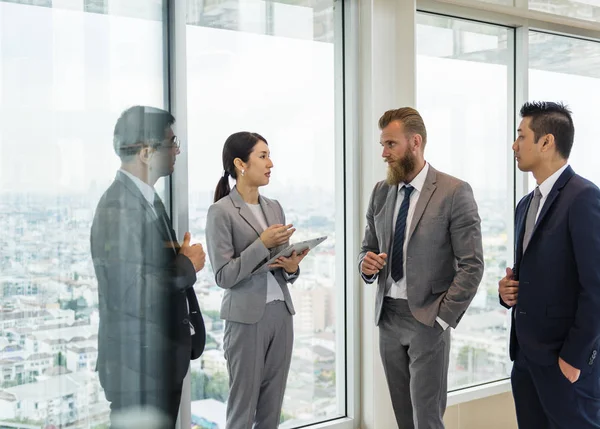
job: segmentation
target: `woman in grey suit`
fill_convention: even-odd
[[[221,308],[221,318],[226,320],[223,346],[229,374],[230,391],[227,407],[227,429],[275,429],[279,423],[284,393],[291,360],[293,341],[292,316],[295,312],[287,285],[299,278],[299,264],[307,252],[278,259],[276,263],[265,267],[265,263],[287,245],[295,229],[285,223],[285,215],[278,201],[259,195],[259,188],[268,184],[273,166],[266,140],[256,133],[238,132],[227,138],[223,150],[223,174],[216,188],[214,202],[208,211],[206,233],[208,253],[217,284],[225,290]],[[236,186],[230,190],[229,176],[236,180]]]

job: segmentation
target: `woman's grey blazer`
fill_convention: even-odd
[[[210,206],[208,211],[206,231],[207,251],[217,285],[225,290],[221,308],[220,317],[225,320],[249,324],[256,323],[262,318],[266,304],[268,271],[258,268],[271,257],[284,248],[287,244],[268,250],[259,237],[263,229],[234,186],[229,195]],[[285,224],[285,216],[278,201],[259,196],[259,202],[269,225],[278,224]],[[279,268],[272,271],[282,290],[288,310],[293,316],[295,312],[287,284],[295,281],[299,273],[293,276],[284,277],[283,269]]]

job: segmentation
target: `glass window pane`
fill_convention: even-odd
[[[600,43],[531,31],[529,35],[529,100],[562,101],[572,109],[575,128],[575,140],[569,161],[575,171],[600,186],[600,170],[597,163],[600,158],[600,147],[596,144],[597,136],[597,114],[596,101],[600,96]],[[534,180],[530,180],[530,185],[534,187]],[[550,57],[547,52],[553,52]]]
[[[600,21],[600,3],[596,0],[529,0],[529,8],[535,10],[553,14],[585,20],[596,21]]]
[[[335,312],[336,302],[343,299],[343,278],[336,278],[336,265],[343,253],[343,237],[335,237],[335,224],[343,219],[343,208],[335,203],[343,189],[335,189],[335,170],[334,39],[334,20],[334,1],[328,0],[311,2],[296,0],[278,2],[257,0],[235,2],[216,0],[205,1],[187,0],[187,56],[189,139],[189,226],[193,239],[205,243],[206,212],[213,201],[213,192],[223,170],[221,154],[226,137],[237,131],[258,132],[268,141],[274,167],[269,185],[259,189],[261,194],[280,201],[287,221],[297,228],[291,242],[327,235],[328,239],[309,254],[302,264],[300,278],[290,288],[296,312],[294,319],[294,347],[281,418],[286,428],[339,416],[343,398],[338,396],[338,387],[345,375],[336,373],[336,358],[343,349],[343,332],[337,329],[344,316]],[[195,285],[208,330],[207,350],[200,360],[192,364],[192,421],[211,422],[223,428],[228,390],[227,367],[223,351],[224,323],[219,314],[223,292],[216,284],[214,274],[208,264]]]
[[[163,48],[164,31],[161,14],[157,20],[140,19],[155,6],[146,0],[127,1],[132,8],[135,3],[141,16],[122,16],[84,12],[84,0],[0,1],[0,191],[0,281],[1,305],[0,330],[0,419],[33,427],[107,428],[109,408],[95,371],[98,349],[99,308],[98,284],[90,252],[90,229],[98,200],[113,180],[120,163],[113,149],[113,128],[122,110],[136,103],[164,107],[166,88]]]
[[[425,121],[429,133],[425,157],[434,167],[468,182],[473,188],[482,222],[485,268],[484,276],[477,294],[456,330],[452,330],[452,344],[449,373],[449,390],[506,378],[508,373],[507,326],[506,312],[498,303],[498,281],[504,274],[511,248],[508,238],[508,229],[512,227],[512,169],[507,159],[510,147],[508,132],[508,85],[512,76],[512,70],[509,66],[512,53],[509,42],[509,29],[500,27],[419,13],[417,32],[417,106]]]

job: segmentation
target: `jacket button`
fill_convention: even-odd
[[[189,320],[186,318],[187,319],[183,319],[182,324],[186,325],[189,324]]]

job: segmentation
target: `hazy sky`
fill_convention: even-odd
[[[83,191],[93,183],[102,187],[111,181],[119,163],[111,148],[113,126],[122,109],[138,103],[163,107],[165,92],[162,23],[152,21],[0,2],[0,191]],[[307,40],[313,32],[311,9],[275,4],[275,32],[291,37],[279,37],[191,26],[187,30],[189,185],[191,192],[212,190],[222,171],[221,158],[222,145],[228,135],[239,130],[257,131],[268,139],[274,163],[271,190],[300,186],[334,189],[335,160],[334,45]],[[430,133],[426,156],[437,167],[471,182],[477,188],[502,190],[506,187],[512,132],[507,126],[508,66],[418,56],[418,104]],[[572,162],[577,171],[600,182],[594,163],[600,151],[595,142],[595,102],[600,94],[600,81],[591,78],[532,70],[529,85],[531,97],[566,101],[573,109],[577,132]],[[434,32],[441,51],[424,49],[432,55],[444,56],[452,31],[420,25],[421,43],[431,43],[426,31]],[[240,10],[243,27],[256,32],[265,14],[257,5]],[[473,49],[494,49],[493,36],[469,33],[468,40]],[[381,151],[375,136],[372,150]]]
[[[161,23],[128,18],[0,3],[0,189],[26,191],[85,190],[94,182],[104,184],[113,177],[119,161],[111,149],[113,124],[123,109],[134,104],[149,104],[162,108],[164,96],[162,30]],[[188,140],[190,159],[190,190],[212,190],[221,172],[221,150],[226,137],[233,132],[246,129],[259,132],[269,141],[275,166],[272,182],[275,186],[300,181],[310,186],[334,187],[334,73],[333,44],[199,27],[188,27]],[[306,33],[312,34],[312,15],[283,9],[275,12],[283,31],[298,34],[304,24]]]

